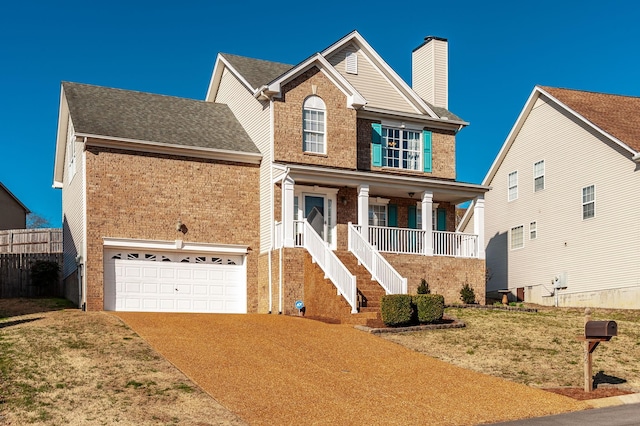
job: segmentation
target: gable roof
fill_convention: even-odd
[[[287,64],[251,58],[224,53],[220,53],[245,79],[252,89],[256,90],[261,87],[269,83],[295,66]]]
[[[535,86],[527,101],[483,181],[483,185],[489,185],[503,161],[537,100],[541,95],[558,106],[613,142],[629,152],[633,161],[640,162],[640,127],[634,124],[633,116],[640,110],[640,97],[634,97],[543,86]],[[464,216],[458,229],[463,229],[467,224],[474,209],[469,208]]]
[[[635,97],[592,92],[540,86],[541,89],[607,133],[623,142],[635,151],[640,151],[640,126],[631,118],[637,115],[640,110],[640,97]]]
[[[13,194],[5,185],[0,182],[0,189],[4,190],[23,210],[24,208],[25,213],[28,214],[32,212]]]
[[[384,112],[375,108],[367,108],[365,99],[326,59],[334,52],[351,43],[355,44],[366,53],[368,57],[389,82],[396,88],[419,113],[429,118],[437,120],[443,119],[462,126],[467,125],[462,119],[444,108],[434,106],[420,98],[378,54],[355,29],[325,49],[306,58],[296,65],[292,65],[250,58],[224,53],[218,55],[212,76],[206,99],[211,102],[219,86],[223,68],[227,67],[252,93],[256,98],[262,95],[278,95],[281,85],[294,78],[314,65],[325,70],[336,84],[348,96],[350,105],[375,112]]]
[[[64,82],[63,89],[76,135],[153,142],[165,144],[253,153],[260,152],[237,120],[227,105],[141,92],[74,83]]]

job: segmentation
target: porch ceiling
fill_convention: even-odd
[[[417,176],[394,175],[382,173],[335,169],[314,166],[292,165],[278,165],[287,169],[292,179],[299,184],[324,186],[356,188],[361,185],[369,185],[369,193],[371,197],[384,197],[413,198],[419,201],[423,191],[432,191],[434,202],[447,202],[458,204],[472,200],[488,191],[491,187],[482,185],[435,179]]]

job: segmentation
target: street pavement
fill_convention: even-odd
[[[640,404],[630,404],[582,411],[565,414],[516,421],[497,423],[493,426],[587,426],[636,426],[640,425]]]

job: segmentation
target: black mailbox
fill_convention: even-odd
[[[612,337],[617,335],[617,323],[614,321],[588,321],[585,325],[585,338],[600,338],[608,340]]]

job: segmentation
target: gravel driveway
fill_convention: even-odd
[[[143,313],[123,313],[114,313],[158,351],[219,402],[252,425],[473,425],[554,414],[587,408],[586,404],[561,396],[460,368],[426,356],[345,325],[332,325],[297,317],[260,314],[238,315]]]

